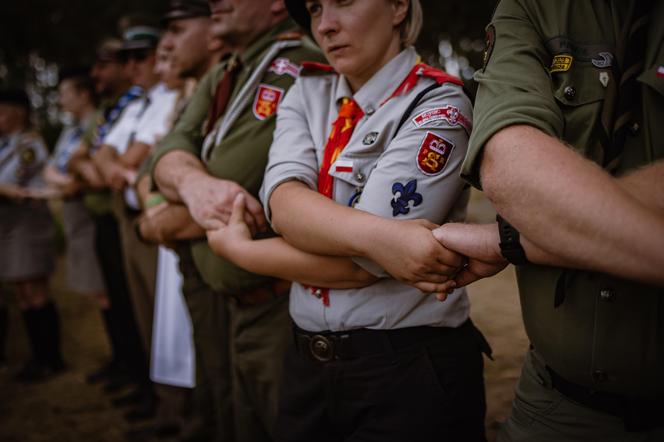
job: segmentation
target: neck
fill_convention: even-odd
[[[387,48],[383,53],[383,56],[373,65],[368,67],[363,71],[358,72],[357,74],[345,75],[347,81],[353,93],[357,92],[360,88],[370,80],[375,74],[400,53],[402,49],[401,44],[400,37],[397,32]]]

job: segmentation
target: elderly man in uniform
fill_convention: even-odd
[[[227,221],[236,195],[242,193],[246,195],[249,208],[247,220],[255,232],[264,232],[266,227],[261,206],[256,197],[262,181],[279,102],[296,77],[302,60],[321,59],[318,50],[308,40],[293,32],[295,25],[289,19],[282,0],[224,0],[210,2],[213,21],[213,33],[236,51],[229,59],[213,68],[200,83],[187,109],[175,128],[160,144],[155,159],[153,174],[161,192],[172,202],[185,204],[195,221],[203,228],[211,228]],[[277,393],[283,353],[289,338],[289,322],[287,308],[288,283],[249,273],[214,255],[205,241],[192,241],[191,250],[196,266],[206,284],[216,292],[219,328],[215,332],[220,345],[229,344],[232,363],[233,416],[237,440],[270,440],[276,415]]]
[[[485,67],[475,76],[480,85],[476,104],[475,127],[462,174],[474,185],[483,189],[499,213],[498,223],[484,226],[448,224],[433,232],[444,245],[469,256],[468,267],[456,277],[459,286],[501,270],[508,261],[516,265],[524,322],[531,345],[516,392],[512,413],[499,436],[498,441],[664,441],[664,130],[664,26],[664,2],[634,0],[594,2],[502,0],[488,28]]]

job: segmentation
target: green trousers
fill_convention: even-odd
[[[540,356],[536,352],[531,350],[526,358],[521,376],[516,387],[516,394],[511,413],[498,435],[497,442],[643,442],[657,442],[664,441],[664,429],[635,433],[626,431],[622,420],[617,417],[590,409],[571,400],[552,388],[551,379]]]
[[[231,298],[226,298],[229,306],[230,322],[234,418],[237,442],[264,442],[272,441],[276,422],[279,387],[281,383],[284,355],[292,337],[291,322],[288,311],[288,296],[280,296],[264,304],[256,306],[244,306]]]

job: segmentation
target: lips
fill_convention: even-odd
[[[349,45],[332,45],[334,46],[329,46],[327,50],[328,53],[333,55],[339,53],[345,49],[349,47]]]

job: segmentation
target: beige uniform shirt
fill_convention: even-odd
[[[417,62],[417,53],[409,47],[388,63],[353,95],[344,77],[333,73],[313,76],[301,75],[280,106],[274,138],[261,194],[263,204],[267,209],[270,195],[279,184],[292,180],[300,180],[315,190],[326,142],[342,98],[352,96],[366,114],[357,125],[348,144],[330,169],[334,179],[334,199],[337,203],[354,207],[382,217],[401,220],[424,218],[440,224],[454,213],[462,219],[466,201],[463,182],[459,179],[459,170],[466,152],[470,126],[471,104],[460,86],[448,83],[434,89],[423,97],[397,133],[397,127],[407,109],[420,92],[434,84],[432,79],[421,77],[413,90],[385,102],[406,77]],[[294,283],[291,293],[290,307],[291,315],[298,326],[309,331],[338,331],[359,328],[389,329],[414,326],[457,326],[467,319],[470,305],[464,290],[458,290],[442,303],[412,287],[394,280],[375,264],[364,259],[357,259],[357,263],[382,278],[368,287],[346,290],[330,290],[330,303],[327,307],[304,286]]]

